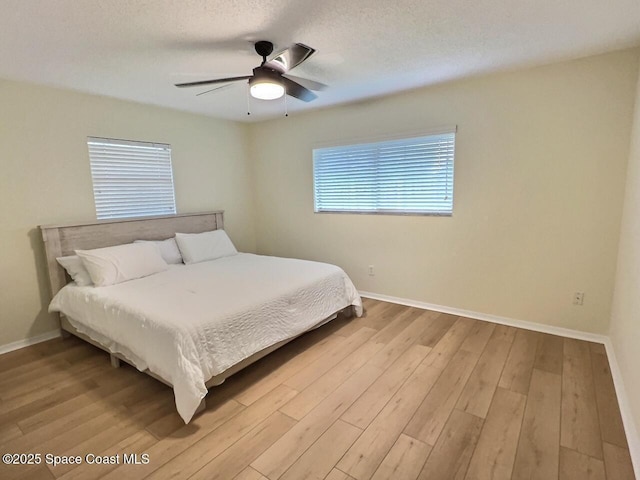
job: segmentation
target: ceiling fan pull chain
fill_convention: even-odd
[[[246,92],[247,96],[247,115],[249,116],[251,115],[250,108],[250,90],[249,92],[250,87],[248,83],[247,86]]]
[[[287,95],[286,92],[284,96],[285,110],[285,117],[288,117],[288,108]]]

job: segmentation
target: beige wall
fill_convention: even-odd
[[[255,251],[253,204],[246,144],[247,127],[236,123],[101,97],[0,80],[0,346],[40,334],[58,327],[46,311],[49,295],[38,225],[95,219],[92,187],[86,141],[87,135],[171,143],[177,206],[179,213],[218,209],[226,209],[225,226],[238,248],[245,251]]]
[[[451,307],[599,333],[608,331],[634,97],[638,68],[638,50],[630,50],[544,67],[465,80],[367,102],[322,110],[251,126],[251,156],[255,164],[257,245],[259,253],[292,256],[336,263],[345,269],[359,289]],[[434,217],[313,214],[312,150],[315,145],[366,137],[432,129],[457,123],[454,217]],[[584,307],[571,305],[574,291],[585,291]],[[376,276],[367,276],[367,265],[375,264]]]
[[[0,80],[0,318],[0,346],[46,332],[57,327],[45,310],[49,297],[37,224],[95,219],[86,144],[87,135],[172,143],[177,205],[180,212],[225,208],[227,229],[240,250],[329,261],[343,266],[360,289],[458,308],[601,333],[608,329],[639,53],[631,50],[545,67],[476,78],[370,101],[247,126],[124,101]],[[311,149],[314,145],[366,137],[413,132],[453,124],[458,124],[454,216],[449,218],[354,215],[318,215],[313,213]],[[570,305],[573,291],[585,291],[585,306]],[[619,313],[612,331],[624,339],[627,334],[618,319],[629,317]],[[365,273],[369,264],[376,265],[374,278]]]
[[[639,80],[636,99],[635,116],[632,133],[632,143],[628,167],[617,269],[610,333],[618,364],[620,368],[637,432],[640,432],[640,386],[638,369],[640,365],[640,82]]]

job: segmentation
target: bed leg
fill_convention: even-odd
[[[63,329],[61,329],[61,336],[63,340],[71,337],[71,333]]]
[[[221,385],[225,382],[226,378],[227,377],[220,379],[216,379],[214,380],[213,378],[209,380],[206,384],[207,388],[216,387]]]
[[[202,399],[194,414],[194,415],[198,414],[202,412],[206,409],[206,397]]]
[[[112,354],[110,354],[110,358],[111,366],[114,368],[119,368],[120,366],[120,359],[114,355]]]
[[[348,319],[352,318],[354,314],[354,307],[352,306],[347,306],[343,311],[343,316]]]

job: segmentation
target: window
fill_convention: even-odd
[[[315,212],[336,212],[431,215],[451,215],[453,207],[453,186],[455,131],[439,134],[372,143],[313,149]]]
[[[172,214],[176,213],[170,145],[89,137],[88,144],[97,219],[111,219]]]

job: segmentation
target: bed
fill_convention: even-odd
[[[63,333],[75,335],[110,353],[114,367],[121,359],[172,387],[175,395],[177,411],[186,423],[205,406],[204,400],[209,387],[221,384],[228,377],[300,335],[333,319],[340,312],[362,314],[360,297],[348,276],[337,266],[322,263],[241,253],[231,256],[189,265],[172,265],[167,270],[145,277],[105,287],[80,287],[71,282],[55,258],[73,254],[75,250],[85,250],[130,243],[136,240],[160,240],[173,237],[177,233],[200,233],[223,228],[223,211],[205,213],[68,225],[41,226],[53,298],[49,310],[59,313]]]

